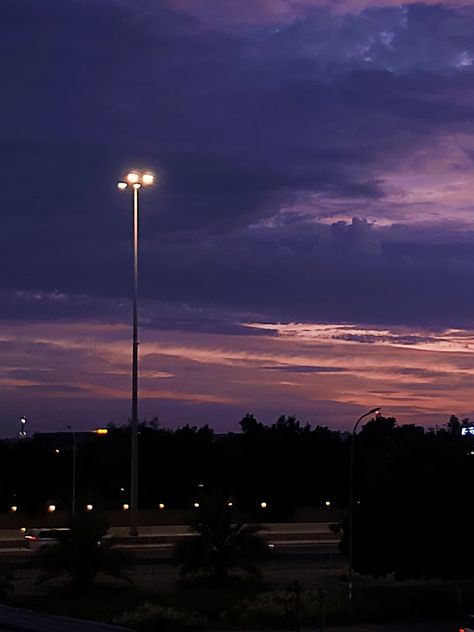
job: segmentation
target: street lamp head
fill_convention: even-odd
[[[373,414],[378,415],[381,413],[381,407],[377,407],[372,409],[369,411],[369,414]]]
[[[133,182],[132,187],[137,190],[141,188],[142,184],[141,186],[141,183],[136,182],[138,183],[134,183]]]
[[[117,185],[118,189],[121,190],[125,190],[128,186],[129,185],[125,182],[118,182]]]
[[[145,185],[153,185],[155,180],[155,176],[151,173],[144,173],[142,177],[142,184]]]
[[[129,172],[126,177],[127,182],[131,184],[139,183],[140,177],[139,173],[135,172]]]

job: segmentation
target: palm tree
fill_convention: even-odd
[[[40,567],[44,573],[37,579],[38,583],[63,575],[67,576],[73,587],[79,591],[86,591],[91,588],[97,575],[102,573],[129,581],[128,577],[124,575],[124,569],[131,564],[132,559],[129,553],[119,549],[113,548],[111,540],[103,540],[108,528],[105,518],[97,512],[79,514],[71,519],[69,533],[55,544],[44,548],[39,554],[40,558]]]
[[[185,538],[176,544],[174,552],[173,564],[179,567],[179,572],[181,576],[202,571],[206,572],[219,583],[227,581],[231,569],[241,569],[255,576],[259,575],[258,565],[269,557],[269,549],[266,541],[260,533],[262,526],[257,524],[249,524],[244,521],[232,522],[232,510],[227,499],[223,494],[215,493],[203,497],[200,502],[196,518],[190,526],[195,535]]]

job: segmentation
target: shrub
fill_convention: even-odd
[[[207,619],[198,613],[193,611],[189,612],[180,611],[172,608],[146,602],[134,610],[122,614],[114,618],[113,623],[133,628],[142,632],[155,632],[159,629],[162,632],[199,632],[207,629],[209,624]]]
[[[320,599],[317,590],[302,591],[299,616],[296,610],[294,594],[287,590],[282,590],[269,593],[264,593],[254,599],[246,601],[222,614],[219,621],[223,627],[236,627],[252,629],[265,628],[295,629],[297,622],[305,626],[313,626],[321,624]],[[324,595],[325,617],[332,622],[346,621],[347,607],[344,597],[337,593],[330,596]]]
[[[8,592],[12,591],[14,587],[10,580],[11,578],[8,576],[4,575],[0,575],[0,600],[4,600],[7,596]]]

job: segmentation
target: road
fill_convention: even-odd
[[[320,543],[307,543],[303,545],[290,544],[278,545],[271,549],[271,557],[265,566],[281,570],[287,567],[292,568],[296,565],[300,568],[342,568],[345,563],[345,559],[334,546],[321,545]],[[118,545],[124,549],[133,552],[139,566],[158,566],[171,563],[173,548],[173,543],[162,544],[134,545],[126,544]],[[37,554],[23,547],[0,548],[0,559],[3,566],[9,566],[13,568],[36,568]]]

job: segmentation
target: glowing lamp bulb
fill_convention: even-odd
[[[264,509],[267,507],[267,503],[264,501],[260,503],[260,507]]]
[[[162,510],[165,508],[165,507],[164,503],[159,503],[159,509]]]
[[[125,190],[127,188],[128,184],[125,182],[118,182],[117,185],[118,189],[123,190]]]
[[[199,508],[199,504],[200,503],[196,502],[193,504],[194,508]]]
[[[125,512],[126,511],[129,509],[129,504],[125,503],[126,504],[123,504],[122,508]]]
[[[87,504],[86,507],[86,511],[92,511],[93,507],[93,505],[91,504]]]
[[[135,172],[131,172],[127,174],[126,178],[127,182],[131,184],[138,183],[140,178],[139,174]]]
[[[56,508],[56,507],[54,504],[50,504],[47,509],[48,512],[51,513],[55,512]]]
[[[154,184],[155,177],[153,174],[149,173],[145,173],[142,177],[142,183],[145,185],[150,185]]]
[[[331,502],[327,500],[326,502],[325,500],[325,504],[328,508],[331,504]]]
[[[15,512],[19,509],[18,508],[17,506],[11,506],[10,511],[14,513]]]

